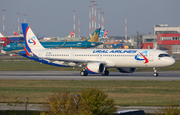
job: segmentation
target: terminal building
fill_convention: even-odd
[[[173,27],[169,27],[169,25],[165,24],[158,24],[160,25],[155,25],[153,29],[154,30],[153,35],[143,35],[142,38],[142,46],[141,44],[140,48],[147,49],[159,49],[164,50],[171,54],[174,53],[180,53],[180,26]]]
[[[169,25],[167,24],[157,24],[159,25],[155,25],[153,29],[153,30],[154,35],[161,34],[165,34],[163,33],[169,34],[180,33],[180,26],[173,27],[169,27]]]

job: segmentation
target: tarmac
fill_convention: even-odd
[[[0,79],[11,79],[28,80],[83,80],[81,81],[86,80],[135,80],[133,81],[142,80],[161,81],[170,81],[175,80],[180,81],[180,71],[159,71],[159,76],[155,77],[153,75],[153,69],[152,72],[140,72],[128,73],[112,72],[107,76],[103,76],[100,74],[90,74],[87,76],[80,76],[80,72],[78,71],[0,71]]]

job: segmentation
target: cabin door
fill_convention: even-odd
[[[74,59],[74,57],[75,53],[73,52],[71,52],[70,59]]]
[[[149,56],[149,61],[153,61],[153,56],[154,52],[153,51],[149,51],[149,55],[148,58]]]

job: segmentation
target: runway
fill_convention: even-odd
[[[110,72],[110,75],[108,76],[103,76],[100,74],[90,74],[87,76],[80,76],[79,71],[0,71],[0,79],[13,79],[30,80],[148,80],[167,81],[176,80],[180,81],[180,71],[165,71],[159,72],[158,71],[159,75],[158,77],[154,77],[153,74],[153,72],[142,72],[128,73]]]

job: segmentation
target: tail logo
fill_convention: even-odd
[[[92,35],[94,36],[91,35],[89,40],[87,41],[92,42],[98,42],[99,34],[99,32],[96,33],[96,32]]]
[[[140,61],[144,61],[145,60],[144,64],[149,62],[150,61],[146,58],[147,54],[147,51],[143,51],[145,52],[138,52],[140,53],[136,55],[135,58],[136,60]]]
[[[33,43],[33,45],[36,45],[35,38],[35,36],[34,36],[28,40],[29,43]]]

